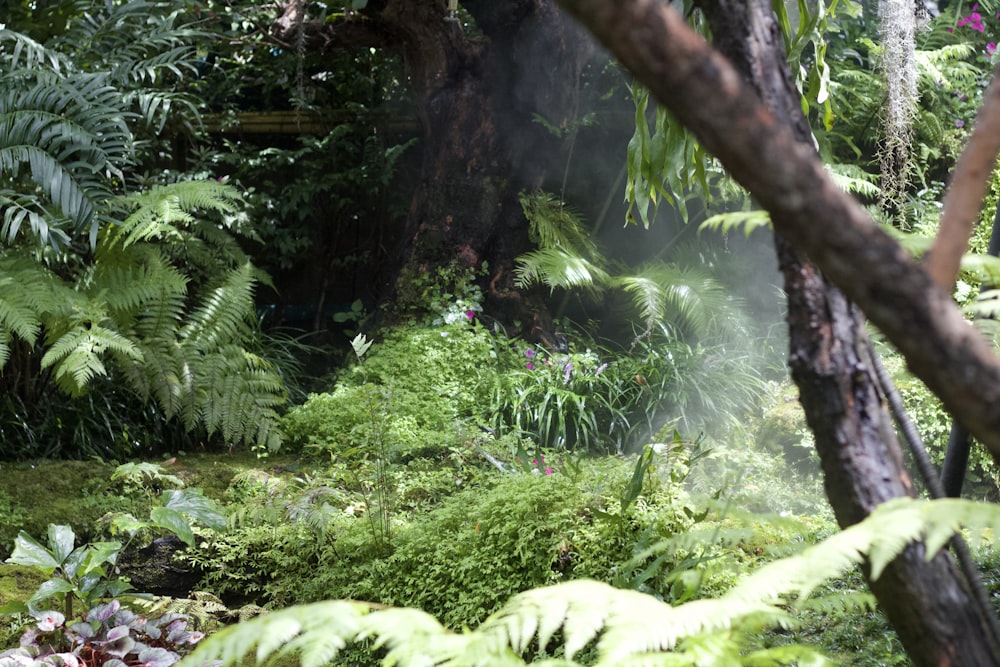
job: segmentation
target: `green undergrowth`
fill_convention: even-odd
[[[149,514],[150,498],[147,494],[128,493],[111,478],[117,464],[94,461],[60,461],[7,462],[0,467],[0,557],[5,558],[10,555],[14,539],[21,530],[36,536],[44,535],[50,523],[71,526],[82,541],[97,539],[108,529],[100,519],[111,512],[130,512],[140,516]],[[235,476],[247,469],[262,466],[273,471],[293,471],[303,466],[296,458],[275,456],[262,462],[254,454],[237,452],[232,454],[177,454],[166,469],[189,487],[199,488],[209,497],[221,499]]]
[[[593,578],[676,602],[720,595],[761,565],[814,543],[836,530],[828,511],[820,510],[815,478],[802,471],[791,475],[779,457],[748,445],[737,450],[718,446],[698,462],[690,461],[693,443],[682,442],[653,456],[647,468],[639,467],[635,456],[588,457],[556,452],[525,453],[524,443],[480,435],[436,454],[393,463],[381,478],[370,458],[347,462],[236,455],[180,455],[164,470],[226,504],[230,525],[223,533],[199,532],[199,546],[184,557],[206,571],[199,589],[220,596],[230,610],[257,604],[272,609],[321,599],[350,598],[422,608],[454,630],[475,626],[517,592],[577,578]],[[830,598],[849,602],[801,610],[795,627],[753,638],[761,646],[800,642],[823,647],[838,663],[868,666],[906,664],[896,639],[881,615],[864,605],[864,581],[857,572],[829,585]],[[38,492],[45,479],[61,478],[41,504],[48,508],[85,507],[89,518],[130,499],[113,493],[109,468],[43,461],[19,470],[9,465],[0,471],[10,482],[36,486],[7,487],[8,501],[19,510],[8,515],[5,530],[28,529],[31,506],[14,502],[26,487]],[[0,601],[30,593],[39,583],[20,568],[0,567]],[[337,664],[374,665],[374,657],[363,648],[354,648]],[[387,485],[389,512],[383,515],[372,491],[376,484]]]

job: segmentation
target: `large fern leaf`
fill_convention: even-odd
[[[601,267],[583,257],[560,248],[541,248],[521,255],[516,259],[515,282],[519,288],[526,288],[539,282],[551,288],[583,288],[597,293],[609,282],[609,276]]]
[[[117,332],[93,321],[84,321],[73,327],[54,340],[41,359],[41,365],[43,369],[51,367],[58,384],[70,394],[79,395],[83,393],[87,385],[93,377],[108,375],[102,358],[106,352],[134,362],[140,362],[143,356],[135,343]]]
[[[720,316],[731,312],[734,304],[724,286],[708,274],[705,270],[695,266],[684,268],[659,262],[645,265],[633,274],[616,278],[613,283],[630,295],[642,318],[649,322],[667,320],[684,330],[696,336],[703,336],[710,332],[713,322]]]
[[[119,225],[109,231],[109,243],[113,246],[129,247],[137,243],[183,237],[181,232],[197,227],[205,212],[230,214],[235,212],[241,195],[233,187],[216,181],[205,180],[180,182],[167,185],[155,185],[147,191],[119,199],[114,202],[117,208],[131,211],[127,218]],[[199,211],[199,216],[194,216],[193,211]]]

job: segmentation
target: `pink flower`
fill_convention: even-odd
[[[526,362],[525,366],[527,370],[534,370],[534,366],[532,362],[528,361],[530,362]]]
[[[997,48],[997,44],[995,42],[991,42],[987,44],[986,49],[987,53],[992,55],[992,54],[996,52]]]
[[[473,320],[475,316],[475,312],[472,310],[467,310],[465,314],[465,315],[469,320]]]
[[[551,475],[555,472],[552,468],[547,466],[544,470],[544,474],[547,476]]]

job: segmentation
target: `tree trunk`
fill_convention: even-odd
[[[374,45],[397,50],[401,55],[423,130],[421,174],[396,253],[397,274],[384,301],[401,312],[421,302],[422,290],[413,280],[455,260],[461,267],[480,268],[487,262],[490,272],[484,283],[488,312],[506,323],[519,320],[546,329],[546,315],[540,299],[525,299],[513,288],[512,271],[515,257],[530,249],[527,223],[518,200],[518,192],[541,187],[551,166],[562,170],[562,138],[537,120],[542,118],[550,127],[568,129],[575,119],[580,73],[592,48],[590,37],[551,0],[463,0],[459,20],[448,20],[445,2],[428,0],[373,0],[355,18],[307,30],[311,44],[327,47]],[[275,26],[279,39],[289,42],[300,23],[298,0],[289,0]]]
[[[878,391],[862,317],[837,288],[826,281],[820,272],[778,234],[774,239],[787,294],[790,337],[789,363],[823,466],[826,492],[840,525],[845,527],[863,519],[880,503],[895,497],[912,495],[912,487],[894,431]],[[994,665],[986,625],[976,614],[977,607],[949,556],[943,552],[927,563],[920,544],[909,546],[876,581],[868,582],[916,665]],[[768,1],[755,0],[705,0],[700,3],[708,19],[717,46],[755,88],[776,120],[791,127],[798,141],[811,145],[811,135],[789,72],[780,34]]]

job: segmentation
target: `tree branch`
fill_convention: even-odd
[[[791,131],[770,113],[730,64],[689,28],[681,16],[668,5],[657,0],[559,0],[700,140],[770,213],[776,230],[820,267],[854,301],[903,353],[912,371],[940,397],[948,410],[988,447],[995,460],[1000,461],[1000,373],[1000,364],[989,346],[965,320],[947,292],[938,287],[913,259],[872,221],[862,207],[833,183],[812,147],[797,143]]]
[[[358,12],[342,20],[330,23],[308,18],[305,14],[305,3],[298,0],[285,0],[279,4],[279,15],[271,25],[270,37],[274,43],[288,49],[296,49],[300,40],[299,30],[303,31],[302,42],[305,48],[323,53],[335,49],[384,46],[390,42],[388,36],[380,24],[369,17]]]
[[[936,284],[948,291],[953,289],[962,256],[966,251],[976,223],[1000,149],[1000,63],[998,63],[987,91],[973,131],[966,146],[955,167],[951,184],[945,197],[939,227],[926,262],[926,269]]]

